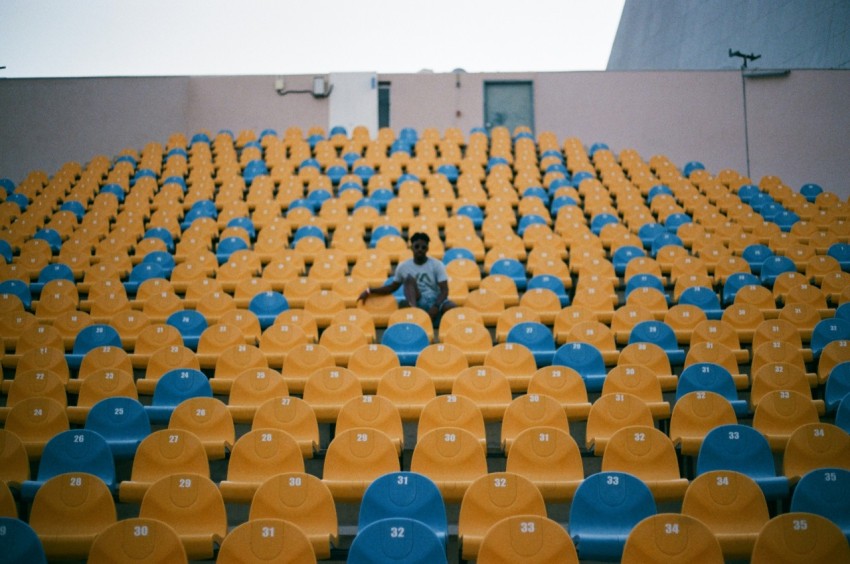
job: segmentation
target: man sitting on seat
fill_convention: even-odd
[[[441,314],[456,305],[447,299],[448,293],[448,280],[445,267],[442,262],[426,255],[429,249],[430,238],[425,232],[416,232],[410,238],[411,248],[413,252],[413,258],[400,263],[396,269],[393,280],[388,284],[375,288],[368,288],[360,294],[359,299],[365,302],[371,294],[384,295],[393,293],[402,285],[407,306],[424,309],[435,323]]]

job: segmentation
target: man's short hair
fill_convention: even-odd
[[[415,232],[410,238],[411,245],[417,241],[421,240],[428,244],[430,243],[430,238],[428,234],[423,232]]]

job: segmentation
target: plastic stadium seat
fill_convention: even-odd
[[[431,528],[420,521],[414,519],[401,517],[390,517],[373,522],[357,532],[349,550],[348,562],[354,564],[369,564],[414,563],[433,563],[447,562],[445,548]]]
[[[552,365],[572,368],[580,374],[585,383],[588,392],[597,392],[601,391],[607,372],[602,355],[596,347],[587,343],[577,342],[563,344],[557,349],[552,359]]]
[[[850,470],[850,436],[848,432],[833,424],[827,423],[811,423],[799,426],[792,434],[788,441],[782,461],[784,476],[793,483],[809,472],[819,468],[842,468]]]
[[[628,564],[655,561],[684,563],[695,562],[707,562],[724,563],[724,556],[717,538],[705,524],[690,516],[677,513],[661,513],[644,519],[633,528],[626,541],[621,561]]]
[[[122,347],[120,336],[116,329],[108,325],[102,324],[93,324],[84,328],[78,333],[74,343],[72,352],[66,355],[68,366],[72,369],[78,369],[85,355],[90,351],[95,348],[106,346]]]
[[[310,541],[297,525],[280,519],[259,519],[245,522],[231,530],[222,542],[215,560],[223,564],[229,563],[233,564],[245,562],[247,560],[261,560],[292,564],[316,562],[315,554]]]
[[[294,523],[304,532],[310,541],[317,558],[326,559],[330,556],[331,546],[338,542],[338,526],[336,509],[332,495],[322,480],[310,474],[299,472],[290,472],[277,474],[261,484],[253,498],[250,509],[249,523],[264,519],[280,519]]]
[[[691,344],[687,354],[684,366],[684,371],[696,364],[711,364],[719,366],[731,375],[735,388],[739,390],[744,390],[750,385],[749,378],[746,374],[740,373],[736,352],[718,340],[700,341],[694,338],[695,342]]]
[[[752,426],[758,430],[767,438],[772,450],[778,453],[783,452],[791,435],[798,427],[806,424],[820,422],[817,409],[811,400],[811,395],[807,396],[792,390],[775,390],[768,393],[760,399],[754,411]]]
[[[608,373],[602,391],[603,395],[614,393],[629,393],[639,398],[649,407],[654,419],[669,419],[671,410],[669,402],[664,401],[660,383],[654,372],[649,368],[643,365],[623,364],[615,367]]]
[[[767,440],[758,430],[740,424],[717,426],[705,436],[698,455],[696,471],[697,475],[714,470],[734,470],[753,478],[765,494],[767,500],[783,499],[787,496],[789,489],[789,480],[784,476],[776,475],[773,457]]]
[[[669,435],[683,456],[696,456],[706,435],[714,428],[721,425],[736,424],[738,420],[730,402],[719,394],[709,391],[695,391],[684,394],[676,400],[670,419]]]
[[[824,349],[830,342],[837,341],[846,341],[850,340],[850,321],[838,318],[824,319],[817,324],[812,333],[810,344],[815,359],[818,359]]]
[[[51,559],[85,559],[96,536],[117,520],[116,506],[110,489],[101,479],[87,472],[69,472],[56,475],[45,482],[35,496],[30,510],[29,523],[39,536],[46,555]]]
[[[797,272],[796,266],[792,260],[786,256],[772,256],[765,259],[759,273],[760,282],[768,288],[772,288],[778,276],[783,273],[788,272]]]
[[[643,321],[636,324],[632,329],[629,336],[629,344],[632,344],[641,342],[654,344],[662,348],[669,358],[671,365],[680,365],[684,363],[685,359],[685,354],[684,350],[679,348],[675,333],[670,326],[662,321]]]
[[[476,562],[483,564],[491,564],[521,561],[527,559],[537,562],[550,562],[562,564],[578,564],[578,559],[574,543],[564,528],[557,522],[546,517],[530,515],[518,515],[503,518],[490,527],[482,540]]]
[[[12,562],[23,562],[35,564],[47,564],[47,558],[40,539],[32,527],[25,522],[16,518],[6,517],[0,517],[0,547],[5,561]]]
[[[0,281],[0,294],[7,294],[18,297],[20,300],[25,310],[32,310],[32,299],[30,291],[29,283],[22,280],[14,279]]]
[[[8,411],[5,423],[5,429],[15,434],[22,442],[30,459],[36,460],[40,458],[47,443],[56,435],[70,428],[70,423],[67,416],[65,407],[54,399],[42,397],[32,397],[21,400]]]
[[[539,274],[531,278],[527,284],[527,290],[532,290],[537,288],[548,289],[554,292],[558,298],[562,308],[567,307],[570,303],[570,299],[563,282],[557,277],[545,274]]]
[[[267,291],[256,295],[250,300],[248,309],[256,315],[263,331],[272,325],[279,314],[288,309],[289,305],[286,297],[282,293],[273,291]]]
[[[386,398],[396,406],[403,421],[418,421],[422,410],[428,402],[436,397],[435,387],[430,377],[423,369],[415,367],[398,367],[387,370],[381,378],[377,386],[376,395]]]
[[[501,420],[505,410],[512,400],[510,384],[504,374],[498,368],[481,366],[471,366],[457,375],[452,387],[452,394],[456,396],[464,396],[470,398],[477,404],[486,421],[497,421]]]
[[[474,480],[488,473],[485,451],[479,440],[470,432],[462,428],[446,426],[430,430],[419,437],[414,448],[409,470],[425,475],[438,486],[446,503],[457,503],[462,500],[465,493]]]
[[[184,310],[172,314],[166,319],[166,324],[175,327],[179,332],[183,340],[183,344],[192,350],[196,350],[202,333],[207,329],[209,325],[207,320],[203,314],[193,310]]]
[[[586,420],[591,407],[584,381],[578,372],[572,368],[559,366],[550,366],[539,369],[533,374],[528,386],[527,393],[532,394],[548,395],[560,403],[564,409],[569,420]]]
[[[265,428],[253,430],[241,436],[232,449],[229,459],[226,478],[219,485],[225,502],[250,503],[261,484],[275,475],[286,472],[304,472],[304,464],[299,445],[291,435],[280,429]]]
[[[91,408],[85,421],[85,428],[98,433],[105,438],[115,460],[132,460],[141,441],[151,433],[151,425],[147,414],[143,406],[138,400],[131,397],[116,396],[102,399]]]
[[[312,458],[319,445],[319,429],[315,413],[310,405],[300,398],[296,397],[277,397],[268,399],[257,408],[252,425],[252,430],[271,428],[284,430],[294,437],[300,448],[303,458]]]
[[[521,344],[531,351],[538,368],[552,364],[552,359],[556,350],[555,340],[552,332],[547,326],[537,322],[525,322],[514,325],[509,331],[505,342]]]
[[[400,471],[400,464],[396,449],[391,438],[381,431],[367,428],[351,428],[336,435],[328,446],[326,454],[322,481],[328,486],[336,501],[359,501],[369,484],[382,474]]]
[[[615,472],[599,472],[588,477],[578,488],[570,506],[569,525],[569,533],[574,542],[581,560],[619,561],[622,557],[625,543],[630,532],[639,522],[657,512],[656,505],[650,490],[641,480],[627,473]]]
[[[845,536],[850,540],[850,520],[845,509],[850,498],[850,470],[838,468],[822,468],[813,470],[803,476],[796,485],[792,495],[790,507],[790,512],[805,512],[817,514],[828,519],[840,527]]]
[[[150,406],[144,405],[152,424],[166,424],[174,410],[184,400],[195,397],[212,397],[213,393],[208,379],[204,373],[196,369],[170,369],[157,380]]]
[[[269,398],[285,397],[289,395],[288,387],[281,374],[276,370],[264,368],[247,368],[235,378],[230,386],[227,407],[235,423],[252,423],[255,414],[260,405]]]
[[[398,323],[388,327],[384,332],[381,338],[381,344],[389,347],[395,351],[398,357],[400,364],[404,366],[411,366],[415,365],[419,355],[430,343],[426,332],[418,325],[411,323]]]
[[[220,399],[209,397],[189,397],[180,402],[174,409],[168,422],[168,430],[182,429],[194,433],[202,442],[210,460],[223,459],[235,442],[235,427],[232,417],[225,404]]]
[[[730,560],[749,559],[759,532],[770,518],[768,507],[764,494],[753,479],[739,472],[724,470],[716,470],[697,476],[690,484],[682,504],[682,514],[691,516],[705,523],[720,543],[724,556]]]
[[[84,472],[100,477],[111,491],[117,487],[115,464],[110,448],[105,439],[96,432],[83,429],[76,429],[61,432],[52,437],[47,443],[38,466],[38,473],[36,479],[23,482],[21,486],[21,500],[31,501],[45,482],[54,476],[68,472]]]
[[[358,526],[361,530],[373,523],[382,519],[393,517],[409,518],[422,522],[432,529],[445,548],[449,537],[445,504],[438,488],[430,479],[423,475],[413,472],[401,471],[383,475],[372,482],[364,494],[359,508]]]
[[[675,390],[678,382],[678,377],[674,375],[668,357],[662,348],[657,345],[651,343],[639,342],[627,346],[622,350],[618,359],[618,365],[641,365],[647,367],[654,373],[660,384],[662,391],[668,391]]]
[[[708,319],[717,320],[721,318],[723,310],[717,295],[712,289],[700,286],[694,286],[684,290],[679,297],[678,303],[695,305],[705,312]]]
[[[507,408],[502,419],[500,442],[505,453],[509,454],[512,445],[517,436],[525,430],[534,427],[546,427],[557,428],[569,433],[569,426],[566,414],[559,402],[550,396],[535,394],[525,394],[514,399]]]
[[[751,563],[756,564],[802,562],[840,562],[850,560],[850,548],[846,538],[839,527],[828,519],[812,513],[788,512],[774,517],[762,528],[753,549]]]
[[[331,366],[316,369],[307,379],[302,394],[304,401],[310,404],[319,422],[335,422],[342,407],[349,400],[362,397],[362,389],[359,381],[353,373],[344,367]]]
[[[335,431],[337,434],[349,429],[358,428],[367,428],[382,431],[391,439],[399,454],[403,452],[404,436],[402,420],[397,407],[389,400],[383,397],[371,395],[365,395],[349,399],[340,409],[336,421]]]
[[[531,426],[521,431],[515,436],[506,458],[506,471],[524,476],[537,486],[546,501],[569,501],[584,478],[583,464],[578,446],[567,430],[560,427]]]
[[[693,391],[708,391],[717,393],[726,399],[734,409],[736,416],[745,416],[749,414],[749,406],[746,400],[739,399],[733,376],[723,366],[708,362],[702,362],[689,365],[682,371],[676,391],[676,400]]]
[[[173,527],[183,545],[190,560],[213,558],[216,545],[221,543],[227,533],[227,515],[225,505],[218,487],[210,478],[201,474],[181,473],[160,478],[149,487],[142,500],[139,511],[139,517],[159,520]]]
[[[482,449],[486,451],[486,430],[484,418],[480,408],[472,399],[465,396],[447,394],[437,396],[426,404],[423,408],[417,426],[417,441],[429,431],[444,427],[461,428],[471,433],[481,445]]]
[[[740,288],[749,285],[761,285],[761,280],[751,273],[739,272],[728,277],[724,282],[722,291],[721,302],[725,307],[735,302],[735,296]]]
[[[487,530],[503,518],[518,515],[533,515],[547,517],[545,502],[539,491],[530,480],[520,475],[507,472],[493,472],[477,479],[470,484],[462,499],[458,521],[458,538],[461,545],[461,555],[464,560],[475,559]]]
[[[139,503],[150,485],[160,478],[171,474],[186,473],[209,475],[209,463],[202,443],[193,433],[184,431],[163,429],[152,433],[141,442],[134,457],[130,479],[119,483],[119,501]]]

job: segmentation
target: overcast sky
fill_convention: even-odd
[[[0,0],[0,67],[0,77],[145,76],[295,74],[372,71],[381,73],[448,72],[458,68],[471,72],[556,71],[605,70],[625,0],[432,0],[425,2],[393,0]]]

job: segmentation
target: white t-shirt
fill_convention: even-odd
[[[428,257],[426,262],[420,265],[415,263],[413,259],[409,259],[398,265],[394,278],[395,282],[403,283],[405,278],[412,275],[416,280],[420,295],[420,304],[426,303],[433,305],[439,293],[439,283],[448,281],[445,267],[442,262],[432,257]]]

